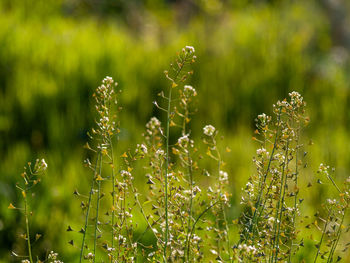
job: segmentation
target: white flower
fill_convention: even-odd
[[[158,149],[155,154],[156,157],[159,158],[163,156],[164,154],[164,150],[160,149]]]
[[[189,85],[185,85],[184,88],[184,92],[185,96],[189,97],[192,96],[196,96],[197,94],[196,90],[191,86]]]
[[[213,135],[215,131],[215,127],[211,125],[206,125],[203,129],[203,133],[208,136],[213,136]]]
[[[283,163],[285,160],[285,156],[282,154],[278,153],[274,155],[274,159],[280,161],[278,162]]]
[[[185,146],[185,144],[189,142],[189,134],[185,134],[187,135],[184,135],[178,139],[178,144],[181,146]]]
[[[90,252],[87,254],[87,259],[93,259],[94,258],[94,254]]]
[[[44,159],[42,159],[41,162],[41,166],[43,170],[46,170],[48,166]]]
[[[337,203],[336,199],[331,200],[333,199],[327,199],[328,204],[333,205]]]
[[[210,252],[215,255],[218,255],[218,252],[216,250],[212,249],[211,248]]]
[[[195,53],[195,50],[193,46],[187,46],[186,45],[185,50],[190,53]]]
[[[224,181],[228,181],[228,173],[220,170],[219,175],[219,181],[224,182]]]
[[[267,152],[265,148],[259,148],[261,149],[257,149],[257,155],[260,157],[268,157],[269,156],[269,152]]]
[[[198,192],[201,192],[201,189],[197,186],[196,185],[193,189],[193,192],[195,196]]]
[[[303,98],[298,92],[294,91],[290,93],[289,94],[289,95],[291,99],[291,105],[296,106],[294,105],[298,106],[301,106],[303,102]]]
[[[197,243],[197,242],[201,240],[202,239],[198,236],[194,234],[193,237],[193,241]]]
[[[148,150],[146,145],[143,144],[139,145],[141,144],[137,144],[136,151],[136,152],[140,152],[144,154],[147,154]]]
[[[322,163],[319,165],[319,168],[317,172],[320,173],[322,173],[326,175],[327,177],[329,174],[328,170],[330,167],[326,165],[325,165]]]
[[[129,178],[132,180],[133,178],[130,172],[123,170],[121,170],[120,173],[122,177]]]
[[[257,119],[260,123],[261,126],[266,126],[269,122],[271,119],[272,118],[264,113],[263,113],[259,115],[258,115]]]
[[[148,128],[150,130],[154,130],[158,129],[161,125],[161,123],[156,117],[152,117],[148,123],[146,124],[146,128]]]
[[[53,260],[57,259],[58,253],[54,253],[54,251],[51,251],[48,256],[48,259],[53,259]]]

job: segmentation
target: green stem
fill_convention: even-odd
[[[300,124],[297,130],[297,137],[295,151],[296,151],[295,154],[296,157],[295,162],[295,187],[296,191],[294,199],[294,203],[293,220],[293,226],[292,231],[296,230],[295,229],[296,223],[297,203],[297,199],[299,191],[298,186],[298,172],[299,174],[298,167],[298,147],[300,132]],[[291,258],[293,246],[293,239],[291,242],[291,247],[288,261],[289,263],[291,262]]]
[[[111,221],[112,227],[112,231],[111,244],[112,252],[114,249],[114,242],[115,232],[114,228],[115,210],[115,184],[114,161],[113,145],[112,142],[110,135],[109,138],[109,142],[111,153],[112,171],[112,203],[113,201],[112,209],[112,213],[111,217],[112,217]],[[111,259],[111,263],[112,263],[114,258],[114,254],[112,253]]]
[[[27,238],[27,242],[29,258],[31,263],[33,263],[31,247],[30,236],[29,226],[28,209],[28,205],[26,196],[24,198],[25,204],[25,218],[26,226]],[[26,190],[25,192],[24,190],[25,196],[26,194]]]
[[[342,219],[337,232],[337,236],[336,240],[332,245],[331,252],[327,260],[327,263],[330,262],[334,261],[333,260],[334,253],[339,241],[341,235],[341,231],[345,216],[346,212],[346,208],[345,208],[342,218]]]
[[[213,207],[219,202],[221,201],[219,200],[218,200],[204,210],[197,218],[193,225],[192,226],[189,237],[189,241],[191,239],[196,225],[200,218]],[[187,246],[187,254],[189,254],[189,246]]]
[[[320,250],[320,248],[322,244],[323,240],[328,224],[332,210],[330,210],[327,216],[327,219],[323,229],[322,234],[320,241],[318,245],[318,250],[315,256],[314,263],[316,263]]]
[[[97,196],[96,213],[95,223],[94,240],[94,246],[93,253],[94,255],[93,262],[95,262],[96,256],[97,238],[98,223],[99,213],[100,198],[101,186],[101,182],[99,179],[97,182],[98,187]],[[102,165],[102,156],[100,153],[100,161],[99,170],[99,174],[101,177]]]
[[[250,220],[249,227],[248,226],[249,232],[255,231],[254,230],[254,228],[255,220],[259,220],[259,218],[261,215],[264,208],[262,209],[257,218],[256,219],[257,213],[259,211],[261,199],[265,185],[268,174],[269,173],[273,158],[274,154],[274,150],[275,151],[277,147],[277,143],[279,135],[279,129],[281,121],[281,106],[279,109],[278,118],[277,123],[278,121],[277,127],[278,125],[277,130],[274,142],[273,148],[271,153],[266,171],[264,175],[264,177],[262,185],[260,190],[259,193],[258,199],[254,206],[255,208],[252,219]],[[247,233],[248,235],[249,238],[249,233]]]
[[[287,173],[285,176],[285,171],[288,166],[288,152],[289,142],[287,142],[287,147],[285,155],[285,161],[284,159],[285,164],[283,166],[281,178],[280,193],[279,199],[277,205],[275,220],[274,225],[274,239],[272,253],[273,253],[272,258],[272,262],[274,262],[274,258],[276,261],[278,256],[278,251],[280,228],[283,210],[283,205],[284,199],[287,180]],[[281,207],[281,212],[280,209],[280,205]]]
[[[168,217],[168,186],[169,154],[169,145],[170,123],[171,105],[172,97],[172,93],[173,85],[177,83],[176,82],[178,76],[182,70],[187,57],[185,57],[183,61],[180,65],[174,77],[172,85],[169,90],[168,100],[167,115],[166,137],[166,160],[164,189],[165,195],[164,199],[165,205],[165,217],[166,225],[164,241],[163,257],[163,261],[166,262],[167,260],[167,252],[168,234],[169,230]]]
[[[192,160],[190,159],[190,155],[188,150],[188,155],[187,153],[189,164],[188,169],[190,180],[190,203],[189,208],[188,227],[188,233],[186,238],[186,242],[188,247],[187,252],[187,257],[189,263],[190,261],[190,248],[189,250],[190,244],[189,235],[190,233],[192,216],[193,198],[193,183],[192,164]]]
[[[100,151],[97,156],[97,157],[94,169],[94,174],[92,178],[91,186],[89,195],[88,204],[87,210],[85,218],[85,222],[83,234],[83,238],[81,247],[80,252],[80,258],[79,262],[81,263],[83,258],[83,254],[85,242],[87,229],[91,204],[92,197],[94,185],[95,179],[95,175],[99,158],[100,158]]]
[[[172,87],[170,87],[168,98],[167,122],[166,137],[166,157],[165,178],[165,186],[164,184],[165,197],[164,202],[165,200],[165,215],[166,227],[165,232],[163,258],[164,256],[164,262],[166,262],[167,254],[168,233],[169,229],[168,220],[168,175],[169,155],[169,143],[170,123],[170,117],[171,103],[172,91]]]

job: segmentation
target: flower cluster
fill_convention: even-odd
[[[213,136],[215,132],[215,127],[211,125],[206,125],[203,129],[203,131],[204,135],[209,136]]]
[[[256,137],[252,138],[261,145],[256,152],[256,156],[253,160],[256,166],[257,173],[250,177],[249,181],[244,189],[244,195],[241,202],[247,208],[240,220],[242,245],[253,246],[257,249],[253,256],[263,261],[287,260],[291,254],[296,252],[297,247],[292,245],[297,238],[296,221],[300,206],[298,179],[299,175],[300,157],[299,151],[302,146],[299,141],[301,130],[308,120],[305,116],[305,103],[299,93],[291,92],[288,100],[278,101],[274,107],[273,111],[276,117],[274,119],[264,113],[259,115],[256,120]],[[243,261],[252,259],[252,254],[246,249],[239,252],[235,252],[238,259]]]

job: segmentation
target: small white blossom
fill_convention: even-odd
[[[160,149],[158,149],[155,154],[156,157],[159,158],[163,156],[164,154],[164,150]]]
[[[336,199],[327,199],[328,204],[333,205],[337,203]]]
[[[133,178],[130,172],[123,170],[121,170],[120,173],[122,177],[131,179],[132,181]]]
[[[218,252],[216,250],[212,249],[211,248],[210,252],[215,255],[218,255]]]
[[[206,125],[203,129],[203,133],[208,136],[213,136],[215,131],[215,127],[211,125]]]
[[[160,128],[161,124],[161,123],[156,117],[152,117],[148,123],[146,125],[147,131],[151,136],[153,133],[153,131],[158,130]]]
[[[303,98],[298,92],[294,91],[290,93],[289,94],[289,95],[291,99],[291,105],[296,106],[301,106],[303,102]]]
[[[193,97],[197,95],[197,93],[195,89],[191,86],[189,85],[185,85],[184,88],[184,92],[185,96],[189,97],[193,96]]]
[[[44,159],[41,159],[40,166],[40,167],[43,171],[46,170],[48,166]]]
[[[185,144],[189,142],[189,134],[185,134],[187,135],[184,135],[178,139],[178,143],[180,146],[184,146]]]
[[[90,252],[89,252],[86,257],[88,259],[93,259],[94,258],[94,254]]]
[[[327,177],[329,174],[329,172],[328,171],[330,167],[321,163],[319,166],[319,168],[317,172],[320,173],[322,173],[326,175]]]
[[[260,157],[264,157],[264,158],[269,156],[269,152],[265,150],[267,149],[263,148],[259,148],[261,149],[257,149],[257,151],[256,151],[258,156]]]
[[[220,170],[219,175],[219,181],[224,182],[228,181],[228,173]]]
[[[195,50],[193,46],[187,46],[186,45],[185,50],[190,53],[195,53]]]
[[[148,150],[146,145],[143,144],[139,145],[141,144],[137,144],[136,151],[136,152],[140,152],[144,154],[147,154]]]

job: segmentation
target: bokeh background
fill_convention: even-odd
[[[313,174],[321,161],[336,168],[335,178],[340,182],[349,176],[350,158],[349,132],[350,126],[349,52],[350,48],[350,2],[345,0],[274,1],[270,0],[35,0],[0,0],[0,262],[14,262],[19,260],[10,256],[11,250],[22,251],[25,242],[17,237],[23,230],[23,218],[20,213],[7,209],[9,203],[20,204],[20,194],[15,187],[26,161],[45,157],[50,168],[36,192],[35,209],[32,226],[33,231],[43,233],[43,238],[34,245],[34,251],[43,254],[49,248],[60,253],[66,262],[73,262],[79,250],[69,247],[68,242],[72,237],[65,232],[67,224],[79,229],[83,222],[78,201],[72,195],[74,188],[86,193],[90,176],[81,164],[86,155],[83,146],[88,139],[86,133],[94,124],[92,92],[106,75],[111,76],[117,81],[122,92],[120,100],[123,110],[120,116],[121,128],[119,151],[134,147],[140,141],[145,124],[152,115],[160,116],[152,103],[159,92],[168,85],[163,73],[178,51],[185,45],[195,46],[197,58],[191,83],[198,92],[197,102],[198,112],[192,126],[194,137],[200,137],[204,124],[213,124],[224,136],[223,147],[228,146],[233,150],[225,156],[230,177],[233,198],[230,216],[234,220],[240,213],[239,201],[241,189],[254,169],[251,160],[257,146],[251,139],[254,129],[254,117],[261,112],[271,113],[273,103],[295,90],[301,93],[307,101],[311,124],[304,132],[305,141],[313,140],[313,147],[306,146],[308,167],[303,175],[309,180],[315,180]],[[310,201],[306,210],[318,205],[328,188],[321,191],[316,189],[309,192]]]

